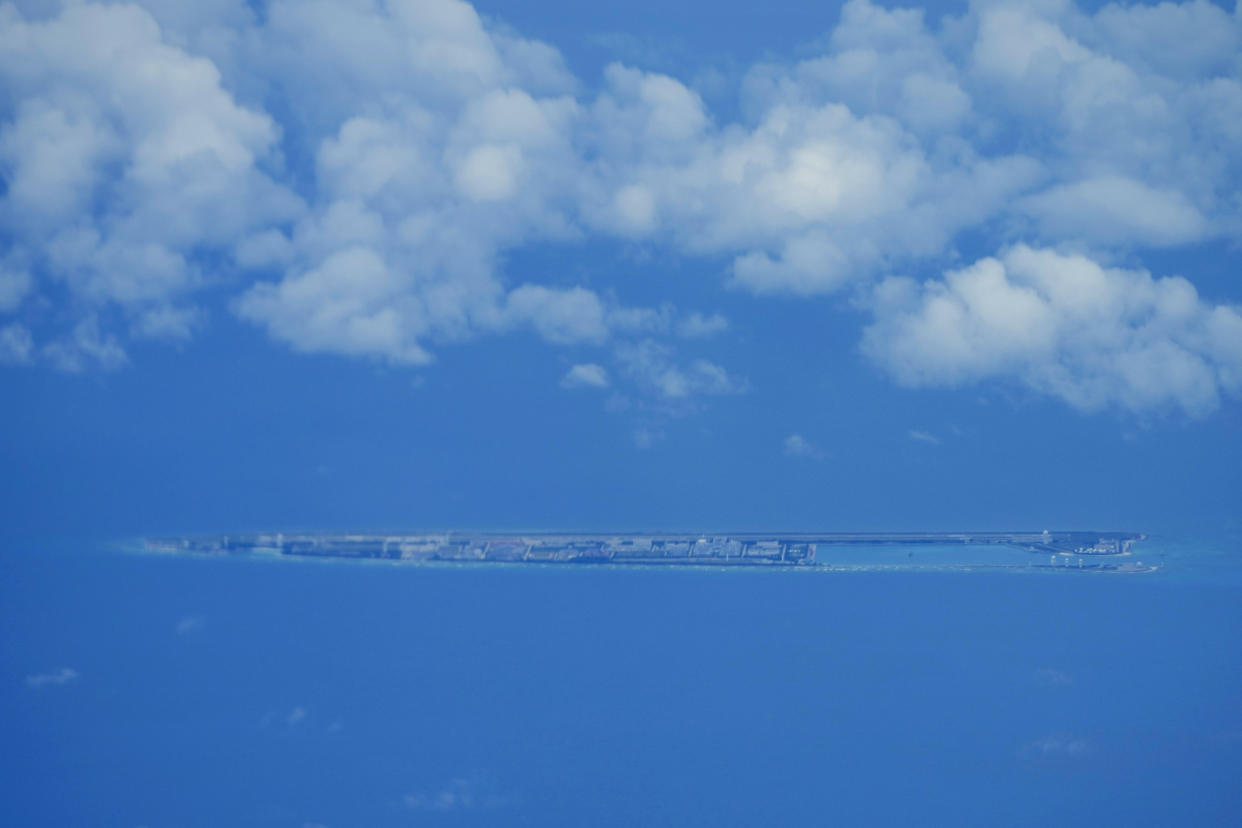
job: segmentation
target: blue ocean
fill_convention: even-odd
[[[1242,580],[1233,563],[1238,541],[1155,538],[1142,553],[1163,566],[1151,574],[717,571],[537,566],[421,566],[139,555],[103,544],[15,548],[0,555],[0,732],[5,826],[401,826],[1242,825]]]

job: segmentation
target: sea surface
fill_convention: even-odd
[[[29,544],[4,550],[0,564],[0,824],[18,826],[400,826],[1241,825],[1242,797],[1242,543],[1234,536],[1204,540],[1158,537],[1135,556],[1163,566],[1153,574],[864,572],[437,566],[137,555],[106,545]]]

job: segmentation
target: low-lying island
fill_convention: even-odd
[[[1132,547],[1146,537],[1138,533],[1093,531],[874,533],[695,533],[673,532],[609,533],[444,531],[401,533],[273,533],[144,539],[143,546],[147,551],[204,555],[249,555],[376,560],[416,563],[554,564],[725,567],[781,567],[827,569],[1047,569],[1104,572],[1146,572],[1156,568],[1131,559]]]

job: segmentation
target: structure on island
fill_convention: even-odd
[[[1014,562],[939,564],[935,568],[1025,568],[1136,572],[1155,568],[1116,559],[1130,555],[1133,544],[1145,537],[1131,532],[1046,531],[1038,532],[866,533],[647,533],[469,532],[463,531],[408,533],[281,533],[145,539],[145,548],[151,551],[214,555],[249,555],[382,560],[419,563],[566,564],[726,567],[789,567],[827,569],[869,569],[864,563],[845,565],[816,559],[817,551],[826,547],[998,545],[1029,555],[1016,555]],[[903,563],[886,568],[928,568]]]

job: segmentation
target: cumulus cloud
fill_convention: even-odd
[[[669,400],[685,400],[693,396],[743,393],[747,388],[746,382],[732,376],[722,366],[704,359],[695,359],[684,365],[676,364],[672,349],[648,338],[638,343],[620,345],[616,351],[616,357],[623,372],[641,387]]]
[[[212,21],[239,26],[263,48],[215,55],[224,65],[240,62],[294,100],[282,126],[269,113],[238,103],[214,61],[184,51],[196,42],[176,29],[193,21],[158,7],[164,31],[149,12],[134,6],[71,5],[44,20],[26,19],[10,6],[0,21],[0,58],[15,105],[0,133],[0,160],[9,183],[0,211],[6,224],[21,229],[26,253],[47,277],[60,280],[100,311],[115,307],[131,318],[134,335],[182,339],[192,331],[193,309],[173,304],[211,281],[198,256],[209,250],[240,267],[284,268],[284,278],[256,284],[236,302],[238,312],[301,351],[373,356],[409,363],[427,362],[426,337],[452,339],[488,326],[504,311],[522,317],[553,342],[600,334],[575,328],[572,290],[529,308],[529,291],[508,298],[493,269],[499,246],[542,235],[563,235],[569,226],[549,199],[574,176],[567,124],[578,104],[561,93],[570,85],[553,50],[506,34],[491,34],[468,4],[446,1],[399,3],[372,9],[327,2],[308,10],[274,2],[264,26],[247,14]],[[276,163],[281,126],[315,157],[315,200],[304,205]],[[4,282],[4,301],[18,286]]]
[[[1088,411],[1111,407],[1137,413],[1170,410],[1193,416],[1206,415],[1219,405],[1221,397],[1242,395],[1242,309],[1205,302],[1187,280],[1177,277],[1154,277],[1144,271],[1106,267],[1087,257],[1020,245],[920,285],[906,279],[888,279],[877,288],[874,303],[875,321],[865,331],[862,350],[903,384],[913,386],[955,386],[992,379],[1013,379],[1038,392],[1057,397],[1078,408]]]
[[[196,288],[203,280],[194,254],[208,249],[226,253],[246,230],[289,218],[299,211],[301,202],[260,168],[273,152],[280,128],[268,114],[241,106],[223,86],[215,64],[167,43],[154,17],[135,5],[68,4],[53,17],[28,21],[11,5],[0,10],[0,70],[6,78],[6,110],[0,128],[0,163],[7,185],[0,207],[0,220],[18,238],[18,249],[45,277],[64,282],[87,303],[134,312],[159,306]]]
[[[685,316],[677,325],[677,334],[684,338],[693,339],[710,337],[729,329],[729,322],[727,318],[718,313],[706,315],[696,311]]]
[[[634,235],[644,225],[678,240],[688,250],[733,254],[732,284],[757,293],[816,294],[845,288],[890,265],[939,255],[961,231],[1002,218],[1019,225],[1024,218],[1043,239],[1140,248],[1191,243],[1238,229],[1241,204],[1233,195],[1240,155],[1230,149],[1242,131],[1242,88],[1237,51],[1239,20],[1199,2],[1170,8],[1183,39],[1159,38],[1145,9],[1110,6],[1092,18],[1069,5],[1014,2],[979,4],[934,30],[918,9],[887,9],[855,0],[845,6],[821,53],[793,63],[769,62],[753,67],[742,86],[748,123],[715,125],[692,94],[666,95],[659,119],[685,125],[657,153],[632,142],[638,161],[599,209],[600,221]],[[633,93],[639,82],[627,72],[625,88],[603,93],[611,112],[625,112],[629,142],[642,133],[643,115],[657,110]],[[1198,31],[1211,45],[1211,59],[1141,59],[1147,48],[1182,56],[1194,50]]]
[[[1019,207],[1036,220],[1041,236],[1057,239],[1073,238],[1077,235],[1106,244],[1146,244],[1154,246],[1172,246],[1202,238],[1207,232],[1208,222],[1184,194],[1175,190],[1157,190],[1141,182],[1122,177],[1108,176],[1087,179],[1055,186],[1022,200]]]
[[[601,343],[608,335],[604,302],[589,289],[524,285],[508,290],[497,270],[502,250],[536,239],[567,237],[573,230],[567,206],[579,163],[571,142],[580,106],[568,93],[575,85],[550,47],[489,28],[468,4],[445,0],[368,7],[324,2],[308,13],[297,4],[275,3],[262,36],[272,40],[274,78],[292,95],[309,99],[298,134],[314,157],[318,200],[287,236],[257,235],[245,251],[254,262],[269,261],[285,269],[281,279],[261,282],[244,294],[237,306],[240,314],[302,351],[382,358],[398,363],[423,364],[431,360],[430,344],[526,327],[553,344]],[[317,54],[316,66],[306,66],[300,55]]]
[[[627,307],[582,286],[506,285],[498,261],[503,250],[535,240],[568,238],[579,231],[575,219],[584,166],[579,146],[585,109],[569,93],[575,86],[552,48],[488,27],[468,4],[442,1],[348,10],[327,3],[315,14],[295,18],[284,3],[273,9],[271,37],[299,54],[318,43],[346,75],[322,80],[327,90],[305,89],[318,99],[306,130],[330,123],[333,110],[350,115],[312,144],[320,199],[287,234],[269,231],[248,237],[240,250],[247,262],[283,268],[283,277],[254,284],[236,303],[238,312],[299,351],[362,356],[415,365],[431,361],[434,344],[527,329],[553,345],[603,345],[616,333],[635,333],[669,326],[659,309]],[[346,32],[369,47],[367,62],[355,54],[357,44],[339,42]],[[391,64],[392,75],[382,75],[371,61],[371,53],[380,67]],[[300,91],[309,78],[303,72],[293,82]],[[347,79],[357,90],[340,88]]]
[[[784,453],[788,456],[820,460],[825,457],[824,452],[799,433],[788,435],[783,444]]]
[[[962,237],[1099,251],[1105,257],[1242,236],[1242,19],[1202,0],[1082,11],[1069,3],[1014,0],[973,4],[959,16],[931,22],[922,11],[849,0],[835,26],[795,60],[766,60],[743,73],[740,118],[723,117],[682,79],[620,63],[607,67],[595,91],[573,76],[557,50],[483,18],[462,0],[270,2],[261,16],[243,3],[146,4],[26,3],[0,9],[0,66],[7,92],[0,104],[0,222],[11,245],[0,268],[0,314],[17,313],[39,296],[67,297],[64,313],[4,322],[0,358],[19,363],[39,355],[66,371],[120,366],[128,337],[184,341],[211,321],[201,307],[204,291],[224,288],[236,313],[294,350],[422,366],[452,342],[526,331],[555,346],[619,348],[621,372],[668,398],[736,390],[739,384],[714,362],[653,358],[649,337],[703,338],[727,328],[725,317],[622,305],[609,285],[515,283],[505,271],[506,253],[525,245],[613,237],[719,262],[722,282],[746,294],[806,297],[845,291],[867,296],[880,275],[944,263]],[[1066,324],[1033,321],[1062,306],[1006,270],[997,289],[1010,292],[983,309],[951,295],[974,277],[956,277],[941,298],[961,304],[974,332],[936,338],[941,350],[924,356],[900,351],[936,325],[944,303],[925,298],[929,315],[917,324],[918,287],[885,282],[867,349],[907,384],[949,384],[1007,373],[1084,409],[1173,407],[1200,414],[1236,386],[1233,309],[1206,307],[1167,336],[1139,320],[1131,306],[1105,314],[1104,326],[1149,331],[1128,344],[1100,335],[1071,338]],[[987,350],[991,314],[1032,314],[997,354]]]
[[[418,342],[418,336],[425,332],[424,307],[417,297],[404,294],[401,277],[373,250],[364,246],[353,246],[332,253],[318,266],[290,275],[278,283],[260,283],[243,296],[237,306],[240,316],[266,325],[273,336],[300,351],[311,353],[337,353],[355,356],[381,356],[398,363],[426,364],[432,357]]]
[[[585,205],[586,219],[599,229],[643,238],[668,240],[690,253],[728,255],[734,260],[729,273],[733,285],[751,292],[807,295],[831,292],[870,275],[885,259],[937,252],[968,219],[989,213],[1032,176],[1031,164],[1022,159],[957,158],[950,166],[930,156],[915,136],[890,117],[855,112],[838,102],[770,99],[753,126],[731,125],[716,127],[697,115],[702,104],[689,93],[665,96],[662,106],[680,108],[677,116],[633,97],[628,85],[603,91],[610,115],[624,121],[628,144],[618,160],[595,163],[598,190]],[[656,127],[642,120],[684,125],[663,143],[631,144],[636,136]],[[675,80],[647,77],[665,88]]]
[[[77,671],[71,668],[62,668],[53,673],[26,675],[25,682],[28,687],[35,689],[47,686],[60,686],[76,681],[80,676]]]
[[[130,329],[131,335],[137,338],[157,339],[167,341],[183,341],[191,338],[195,329],[202,324],[203,315],[197,307],[179,307],[165,305],[144,311],[132,323]]]
[[[43,346],[42,354],[56,368],[67,373],[79,373],[90,368],[98,368],[104,370],[114,370],[128,363],[128,356],[115,337],[102,331],[96,317],[92,316],[80,321],[69,335]]]
[[[598,364],[587,363],[572,366],[560,382],[563,388],[606,388],[610,384],[606,369]]]
[[[595,293],[582,288],[559,290],[536,285],[524,285],[510,292],[502,312],[504,318],[513,322],[530,324],[545,339],[556,344],[571,344],[584,342],[600,344],[606,339],[608,332],[603,303]]]

